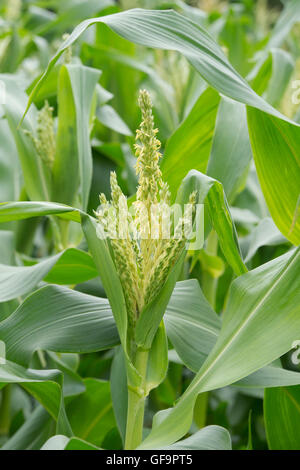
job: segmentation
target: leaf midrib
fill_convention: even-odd
[[[210,365],[199,378],[199,380],[188,389],[182,397],[187,396],[197,388],[199,384],[207,375],[218,361],[232,344],[239,335],[242,330],[243,330],[256,314],[259,309],[263,304],[268,297],[277,286],[277,285],[297,258],[300,252],[300,248],[298,248],[293,256],[292,255],[288,262],[284,267],[284,268],[278,276],[274,283],[271,287],[264,295],[254,308],[251,314],[247,318],[240,328],[237,329],[237,330],[225,345],[221,351]],[[235,381],[240,379],[237,378]]]
[[[294,406],[299,414],[300,414],[300,405],[288,390],[287,388],[283,388],[283,390]]]

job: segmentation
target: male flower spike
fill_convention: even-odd
[[[143,309],[157,294],[166,281],[170,272],[184,249],[187,239],[187,235],[192,228],[192,216],[195,208],[196,194],[192,193],[189,200],[190,217],[180,219],[173,232],[172,236],[165,237],[166,222],[164,216],[165,210],[170,204],[170,195],[168,184],[163,182],[159,162],[161,155],[159,151],[161,145],[156,136],[158,132],[154,127],[154,123],[151,100],[148,92],[144,90],[139,93],[139,104],[142,115],[142,121],[136,133],[136,141],[135,148],[137,160],[136,165],[136,172],[138,176],[138,185],[135,202],[133,203],[134,215],[129,212],[126,198],[118,184],[116,175],[113,171],[110,177],[111,191],[111,202],[107,201],[104,194],[100,194],[100,208],[96,214],[99,221],[110,239],[116,267],[122,286],[127,307],[129,326],[134,328],[136,322]],[[116,229],[116,220],[121,220],[122,237],[118,236]],[[153,218],[153,212],[158,216]]]

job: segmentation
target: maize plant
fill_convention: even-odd
[[[300,450],[300,94],[300,1],[247,1],[81,0],[61,2],[0,1],[0,450],[103,450],[104,463],[142,465],[140,450],[148,450],[151,464],[190,463],[197,450]],[[130,451],[128,461],[118,450]]]

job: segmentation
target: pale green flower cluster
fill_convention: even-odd
[[[192,228],[192,213],[195,207],[196,199],[195,192],[190,197],[190,217],[180,218],[172,232],[170,220],[170,192],[167,184],[163,182],[159,162],[161,156],[159,152],[160,143],[156,136],[158,131],[154,126],[154,122],[150,97],[147,91],[140,91],[139,102],[142,114],[142,122],[136,134],[136,170],[138,177],[138,184],[136,200],[129,209],[126,198],[117,182],[116,174],[112,171],[110,180],[111,186],[111,202],[107,201],[105,195],[100,194],[100,208],[96,214],[101,224],[109,237],[113,252],[116,268],[123,288],[128,314],[129,323],[132,327],[145,306],[152,301],[166,281],[170,272],[184,249],[187,239],[186,235]]]
[[[53,112],[53,108],[49,106],[48,102],[46,100],[44,107],[39,110],[37,114],[37,127],[36,136],[33,136],[31,132],[25,131],[25,133],[29,135],[33,141],[36,149],[39,156],[50,169],[53,167],[55,156],[56,148],[56,144],[54,128]]]

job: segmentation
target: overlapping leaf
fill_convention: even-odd
[[[202,93],[186,118],[171,136],[167,142],[161,166],[164,179],[168,182],[172,194],[176,194],[177,189],[180,185],[182,178],[187,174],[189,170],[194,169],[205,173],[210,153],[214,131],[217,111],[220,100],[219,94],[214,90],[210,88]]]
[[[207,175],[214,178],[222,183],[227,198],[230,204],[242,188],[247,174],[247,170],[252,157],[247,124],[247,118],[245,106],[227,98],[222,98],[218,111],[214,136],[212,146],[207,168]]]
[[[267,437],[270,450],[300,450],[300,385],[292,387],[283,387],[266,390],[264,404],[264,413]]]
[[[25,366],[28,364],[33,352],[39,349],[47,349],[58,352],[91,352],[109,348],[119,343],[119,338],[107,299],[98,298],[77,292],[64,287],[52,286],[47,286],[40,289],[26,299],[15,312],[0,324],[0,339],[5,342],[7,358]]]
[[[180,438],[188,429],[191,423],[193,406],[198,393],[225,386],[245,377],[271,362],[281,355],[290,350],[295,339],[295,332],[300,330],[300,318],[299,314],[300,296],[297,279],[300,271],[300,249],[290,252],[236,279],[232,284],[220,335],[214,348],[192,382],[175,407],[160,414],[154,419],[153,430],[143,443],[141,448],[150,448],[156,445],[170,444]]]
[[[231,438],[229,432],[224,428],[217,426],[211,425],[213,426],[208,426],[198,431],[187,438],[169,446],[163,447],[160,449],[169,450],[231,450]]]
[[[264,122],[254,126],[250,111],[249,130],[252,135],[252,145],[255,145],[254,156],[260,181],[274,221],[286,237],[296,244],[300,242],[300,220],[295,212],[299,195],[299,188],[294,185],[288,185],[289,181],[297,182],[300,178],[299,152],[297,152],[297,142],[299,142],[300,128],[296,124],[289,121],[253,91],[246,81],[234,70],[219,47],[205,30],[188,19],[172,11],[161,11],[141,10],[137,9],[84,21],[76,27],[72,34],[64,43],[50,62],[47,70],[30,96],[28,107],[43,81],[65,48],[71,45],[85,30],[89,26],[96,23],[104,23],[126,39],[142,45],[155,48],[176,50],[182,53],[198,71],[209,84],[223,94],[257,109],[254,113]],[[275,141],[279,144],[280,151],[276,156],[276,164],[280,164],[274,174],[274,160],[270,160],[269,146]],[[262,126],[265,131],[263,145],[261,145]],[[281,208],[283,199],[285,204],[285,210],[283,216]],[[287,145],[287,141],[291,141],[293,145]]]
[[[35,128],[37,120],[37,110],[33,106],[23,122],[22,129],[18,129],[18,125],[20,121],[26,103],[27,97],[26,93],[21,89],[15,79],[10,76],[2,76],[1,79],[5,84],[6,90],[6,104],[3,105],[6,119],[16,145],[22,169],[26,190],[30,198],[34,200],[38,200],[49,201],[51,194],[51,181],[49,169],[37,153],[36,149],[32,140],[24,131],[25,130],[35,136]]]
[[[19,220],[46,215],[56,215],[67,220],[72,220],[76,222],[80,222],[80,211],[74,208],[61,204],[54,203],[50,202],[39,202],[35,201],[31,202],[23,201],[25,202],[10,202],[0,203],[0,223],[16,220]]]
[[[198,281],[194,280],[188,280],[177,283],[165,313],[164,319],[168,335],[177,353],[184,363],[192,370],[197,372],[216,342],[219,334],[221,323],[220,319],[213,310],[201,291]]]
[[[204,205],[206,220],[205,231],[209,231],[209,219],[206,214],[208,213],[212,224],[218,236],[221,248],[228,263],[237,275],[247,272],[247,269],[242,260],[235,227],[231,217],[224,191],[221,183],[216,180],[197,171],[191,170],[183,180],[178,192],[176,201],[182,205],[188,203],[189,195],[196,190],[198,198],[197,203]]]
[[[47,282],[59,284],[75,284],[86,281],[97,276],[97,272],[92,259],[88,254],[82,251],[72,248],[30,266],[9,266],[4,264],[0,264],[0,302],[2,302],[16,298],[31,291],[43,279]]]
[[[37,370],[25,369],[16,363],[6,360],[6,364],[0,365],[0,388],[5,384],[14,383],[18,383],[36,398],[47,410],[50,414],[57,422],[57,428],[58,432],[62,432],[68,435],[73,435],[65,413],[62,391],[62,385],[63,377],[61,372],[57,370]]]
[[[53,169],[53,181],[54,179],[52,200],[72,205],[76,196],[79,184],[80,188],[82,207],[86,211],[92,177],[92,158],[89,137],[89,127],[92,101],[95,93],[95,88],[100,76],[100,72],[91,68],[73,64],[62,66],[59,73],[58,99],[59,103],[57,142],[57,149]]]
[[[37,406],[30,416],[20,428],[9,439],[1,448],[1,450],[38,450],[51,435],[54,431],[53,420],[48,412],[41,406]]]

